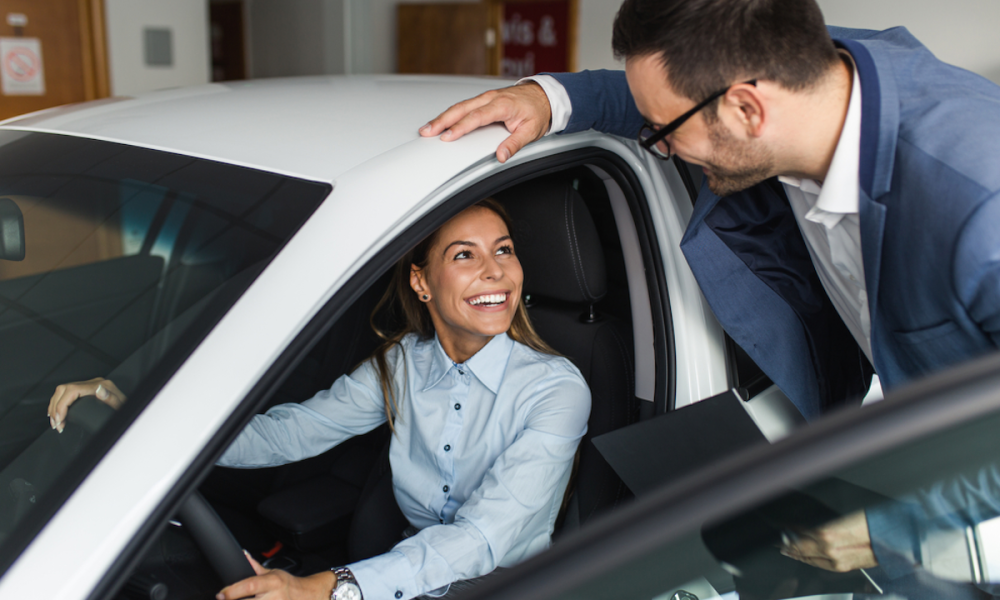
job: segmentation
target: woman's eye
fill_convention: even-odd
[[[471,258],[472,256],[471,252],[467,250],[460,252],[456,254],[454,258],[457,259],[462,259]]]
[[[508,245],[507,245],[500,247],[496,252],[497,255],[508,254],[513,254],[514,252],[512,247]]]

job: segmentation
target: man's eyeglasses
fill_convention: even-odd
[[[638,134],[638,140],[641,146],[652,153],[658,158],[665,160],[671,158],[672,152],[666,137],[677,129],[692,116],[712,102],[727,93],[732,86],[730,86],[712,94],[694,107],[676,119],[662,127],[657,128],[646,121]],[[756,86],[757,80],[753,79],[743,83]],[[663,150],[659,143],[662,142]]]

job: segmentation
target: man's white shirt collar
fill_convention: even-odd
[[[816,181],[785,176],[779,176],[779,181],[787,185],[798,187],[805,193],[818,196],[814,206],[806,214],[805,219],[824,225],[828,229],[835,227],[845,215],[859,213],[859,175],[861,124],[861,89],[856,67],[853,76],[853,84],[848,109],[838,143],[825,180],[822,184]]]

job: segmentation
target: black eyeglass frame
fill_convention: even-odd
[[[727,93],[736,83],[712,94],[694,107],[669,123],[658,129],[648,122],[644,123],[637,136],[639,144],[659,159],[668,160],[673,156],[669,143],[665,141],[666,136],[670,135],[695,114],[712,102]],[[656,145],[663,140],[667,149],[665,155]],[[742,83],[756,86],[758,80],[752,79]]]

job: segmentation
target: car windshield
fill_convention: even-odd
[[[69,136],[0,130],[0,569],[2,573],[268,262],[330,192],[331,186],[171,153]],[[62,433],[51,429],[46,410],[57,384],[108,377],[129,399],[117,412],[90,395],[71,407]]]

